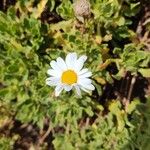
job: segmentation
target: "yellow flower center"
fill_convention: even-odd
[[[62,83],[71,85],[77,82],[77,74],[72,70],[68,70],[64,72],[63,71],[61,79]]]

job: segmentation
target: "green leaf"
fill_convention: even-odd
[[[73,18],[74,17],[73,8],[72,4],[70,0],[63,0],[61,4],[58,6],[56,10],[59,15],[63,18],[67,20]]]
[[[141,73],[143,77],[145,77],[149,78],[150,76],[150,69],[144,68],[146,69],[141,68],[137,71]]]
[[[109,109],[111,113],[116,115],[120,112],[121,104],[119,101],[114,101],[110,103],[109,108]]]
[[[140,103],[141,102],[137,99],[133,100],[126,108],[126,112],[129,114],[130,114],[134,111],[135,111],[137,107]]]

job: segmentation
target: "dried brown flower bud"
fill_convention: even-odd
[[[74,4],[74,11],[76,16],[79,17],[89,17],[91,12],[90,9],[90,4],[89,0],[76,0]]]

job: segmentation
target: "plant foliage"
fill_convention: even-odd
[[[66,0],[43,0],[39,1],[29,0],[17,0],[15,5],[8,8],[6,12],[0,11],[0,98],[0,129],[9,120],[18,120],[23,124],[27,124],[31,123],[37,126],[40,130],[44,130],[45,124],[45,119],[49,119],[48,125],[53,138],[51,142],[55,150],[74,150],[78,149],[89,150],[122,150],[136,149],[143,150],[150,150],[150,98],[145,96],[146,102],[142,103],[143,99],[135,98],[125,108],[120,98],[112,97],[103,101],[107,101],[104,105],[99,100],[104,93],[104,89],[108,84],[113,85],[116,80],[120,81],[124,78],[126,73],[130,73],[133,76],[140,76],[146,79],[150,77],[150,54],[142,42],[137,42],[138,36],[132,26],[134,23],[133,17],[137,15],[141,11],[142,3],[138,0],[87,0],[90,4],[90,9],[89,16],[75,14],[74,5],[76,1]],[[79,56],[83,54],[89,56],[85,66],[91,70],[93,74],[92,79],[96,90],[90,95],[83,92],[82,98],[76,97],[74,90],[68,93],[64,92],[57,99],[54,95],[52,87],[48,87],[45,83],[50,61],[60,56],[64,58],[70,52],[76,52]],[[1,149],[12,149],[13,145],[18,138],[6,137],[0,132],[0,145]],[[49,23],[41,18],[44,16],[45,11],[56,14],[61,20]],[[79,4],[79,9],[84,9],[86,4],[81,5],[79,0],[77,0]],[[114,67],[116,72],[110,71],[109,67]],[[148,23],[145,30],[150,30]]]

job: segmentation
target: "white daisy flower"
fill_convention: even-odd
[[[55,91],[55,96],[59,96],[63,89],[66,91],[69,91],[73,89],[71,88],[75,88],[78,95],[80,96],[81,94],[81,90],[82,90],[89,93],[91,91],[95,89],[95,88],[92,84],[92,80],[88,78],[92,76],[92,73],[86,68],[83,69],[84,62],[85,62],[87,58],[88,57],[84,55],[77,59],[77,54],[75,53],[69,53],[66,57],[65,61],[60,57],[57,58],[56,61],[51,61],[50,64],[52,68],[47,71],[48,75],[50,75],[50,77],[46,79],[46,84],[50,86],[56,86]]]

